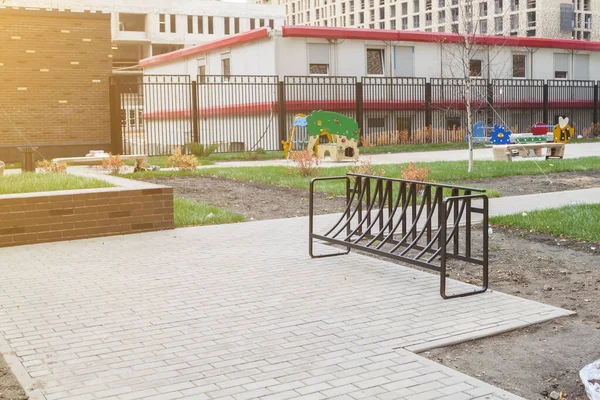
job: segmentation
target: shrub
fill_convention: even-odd
[[[258,160],[260,154],[255,151],[249,151],[247,152],[249,160]]]
[[[187,171],[194,170],[198,166],[198,162],[197,158],[193,155],[188,155],[182,154],[181,148],[175,148],[173,155],[169,156],[169,157],[165,165],[168,167],[174,167],[182,171]]]
[[[304,177],[313,177],[318,176],[321,168],[319,159],[312,154],[309,150],[304,150],[302,151],[297,151],[290,153],[290,158],[295,165],[294,167],[290,168],[290,172],[293,173],[298,174]]]
[[[213,153],[218,147],[218,144],[210,144],[206,145],[198,143],[191,142],[186,144],[186,148],[194,155],[198,157],[207,157]]]
[[[401,173],[402,179],[407,180],[425,182],[434,182],[434,180],[429,180],[430,169],[426,167],[418,167],[410,161],[408,167],[402,168],[401,166]],[[423,185],[418,185],[416,190],[421,190]]]
[[[370,139],[366,136],[361,136],[358,143],[359,143],[359,146],[366,147],[373,147],[373,144]]]
[[[103,160],[102,165],[103,170],[107,170],[112,174],[119,174],[123,171],[124,165],[124,164],[119,155],[115,155],[109,154],[109,157]]]
[[[40,172],[49,173],[62,173],[66,172],[67,164],[62,162],[55,162],[51,160],[43,159],[45,160],[40,160],[36,162],[36,167],[42,171]]]
[[[378,176],[384,176],[386,171],[382,168],[377,168],[373,166],[370,159],[366,159],[361,161],[355,162],[354,165],[348,168],[346,172],[365,175]]]
[[[258,147],[257,149],[256,147],[255,153],[261,155],[266,154],[266,152],[262,147]]]

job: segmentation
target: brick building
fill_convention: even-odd
[[[17,147],[25,145],[38,146],[39,153],[46,158],[81,155],[92,149],[110,149],[110,128],[109,79],[112,67],[111,30],[110,14],[101,13],[36,10],[20,10],[5,8],[0,10],[0,160],[9,161],[21,159]]]

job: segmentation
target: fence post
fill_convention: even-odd
[[[361,139],[364,133],[363,102],[363,85],[362,81],[357,81],[355,84],[355,93],[356,115],[356,119],[360,132]]]
[[[284,81],[278,81],[278,95],[277,97],[278,113],[279,133],[280,141],[287,141],[286,122],[286,108],[285,89],[285,85]]]
[[[492,81],[488,81],[487,86],[487,99],[486,112],[486,116],[487,120],[486,123],[489,123],[492,119],[493,121],[493,113],[494,95],[493,91],[494,85]]]
[[[593,94],[594,99],[593,118],[593,123],[596,124],[598,123],[598,118],[599,98],[599,87],[597,81],[594,85],[594,96]]]
[[[428,127],[432,126],[432,89],[431,82],[426,82],[425,85],[425,126]]]
[[[110,121],[111,141],[111,154],[122,154],[123,147],[122,144],[121,109],[121,98],[118,85],[114,77],[110,79],[109,88]]]
[[[545,81],[543,88],[543,121],[546,125],[550,122],[548,120],[549,108],[548,83],[546,82]]]
[[[198,86],[197,81],[193,80],[191,83],[191,89],[192,91],[191,96],[192,102],[191,106],[192,108],[191,112],[192,120],[192,127],[193,143],[199,143],[199,126],[198,113],[199,109],[198,98]]]

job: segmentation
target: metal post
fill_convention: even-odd
[[[121,114],[121,103],[120,88],[114,77],[110,79],[109,88],[110,119],[111,139],[111,152],[114,154],[122,154],[122,137]]]
[[[425,86],[425,127],[432,126],[432,92],[431,83],[426,83]]]
[[[598,123],[598,118],[599,98],[599,88],[598,83],[595,83],[594,88],[594,93],[593,95],[594,99],[593,118],[593,123],[596,124]]]
[[[363,82],[356,82],[355,87],[356,119],[360,132],[360,137],[362,137],[364,131],[363,120]]]
[[[198,112],[199,108],[198,99],[198,86],[197,81],[191,81],[191,89],[192,91],[191,96],[192,102],[191,106],[192,108],[191,112],[192,118],[192,127],[193,143],[199,143],[199,127]]]
[[[494,102],[493,89],[493,83],[490,81],[488,81],[487,86],[487,96],[486,115],[486,119],[487,119],[486,123],[493,119],[493,106]]]
[[[547,124],[548,122],[549,106],[548,85],[547,83],[544,83],[543,90],[543,122]]]
[[[278,81],[278,111],[279,129],[279,133],[280,141],[287,141],[286,120],[286,110],[285,87],[285,83],[282,81]]]

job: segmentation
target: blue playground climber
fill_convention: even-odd
[[[506,129],[504,125],[499,125],[495,124],[493,129],[490,133],[491,138],[490,142],[495,145],[499,145],[510,144],[510,137],[512,133],[509,129]]]

